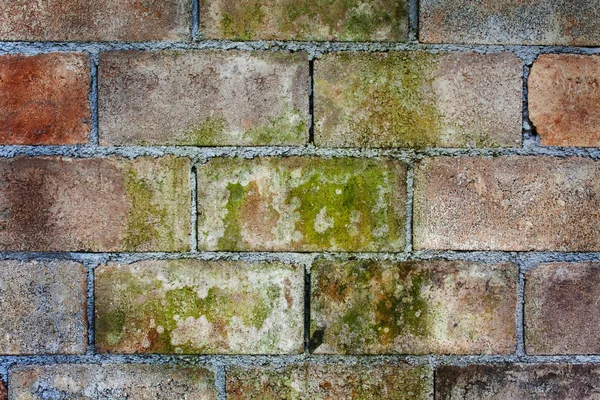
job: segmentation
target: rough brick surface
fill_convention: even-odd
[[[78,159],[55,157],[33,158],[20,157],[0,160],[0,250],[25,251],[184,251],[189,248],[190,210],[189,160],[176,157],[124,159],[120,158]]]
[[[126,0],[108,0],[100,1],[78,0],[49,0],[32,2],[28,0],[0,0],[0,40],[17,41],[124,41],[186,40],[190,35],[190,11],[191,3],[187,0],[138,1]]]
[[[87,143],[90,128],[90,111],[89,102],[90,74],[88,57],[78,53],[54,53],[31,56],[17,55],[0,55],[0,144],[72,144]]]
[[[596,235],[600,227],[600,164],[591,159],[572,157],[563,158],[510,156],[493,158],[469,157],[451,158],[447,157],[427,158],[417,163],[415,170],[414,220],[413,235],[415,249],[499,250],[514,251],[545,250],[568,251],[600,251],[600,236]]]
[[[597,0],[535,0],[531,1],[515,0],[487,0],[466,2],[461,0],[420,0],[419,40],[428,43],[504,44],[594,46],[600,45],[600,11]]]
[[[111,145],[197,145],[201,146],[232,145],[300,145],[308,142],[309,70],[307,55],[302,53],[211,51],[126,52],[109,52],[101,55],[99,70],[99,119],[101,143]]]
[[[557,263],[543,265],[527,274],[526,279],[525,304],[526,348],[527,354],[600,354],[600,338],[597,327],[600,323],[600,313],[597,306],[598,298],[600,298],[600,263],[584,263],[578,264]]]
[[[328,354],[413,354],[436,353],[452,354],[507,353],[514,351],[516,343],[516,328],[515,321],[517,268],[509,263],[493,265],[441,261],[396,263],[369,261],[356,261],[338,262],[322,261],[316,263],[311,276],[311,334],[310,347],[312,352]]]
[[[85,268],[80,264],[67,261],[40,262],[0,261],[0,331],[0,354],[80,354],[85,352],[87,341],[86,300],[85,287]]]
[[[406,166],[400,162],[387,159],[373,159],[292,157],[282,158],[269,157],[253,159],[215,159],[198,167],[198,241],[200,250],[261,251],[403,251],[405,242]]]
[[[173,261],[144,261],[129,265],[110,264],[96,271],[96,348],[102,352],[125,353],[181,353],[278,354],[303,352],[304,294],[303,267],[287,266],[278,263],[204,262],[193,260]]]
[[[407,0],[359,0],[355,1],[345,0],[336,1],[322,0],[275,0],[268,2],[256,0],[241,1],[231,0],[200,0],[200,23],[203,36],[210,39],[265,40],[309,40],[368,41],[406,41],[408,36]]]
[[[326,400],[340,399],[349,400],[393,399],[398,400],[420,400],[431,399],[433,386],[432,371],[427,367],[410,367],[402,365],[377,365],[373,366],[351,365],[333,365],[327,366],[307,363],[280,368],[232,368],[227,371],[227,398],[232,400],[253,399],[267,400],[286,399],[313,400],[313,399]]]
[[[7,386],[3,383],[5,382],[0,381],[0,400],[8,400],[8,395],[6,387]]]
[[[529,115],[536,128],[537,132],[541,137],[541,145],[554,146],[583,146],[596,147],[600,146],[600,56],[560,55],[542,55],[534,62],[528,82],[529,91]]]
[[[507,147],[521,145],[522,85],[522,64],[515,55],[508,53],[482,55],[473,53],[457,53],[435,54],[420,52],[365,53],[357,54],[348,52],[330,54],[315,62],[315,142],[317,146],[338,147]]]
[[[589,365],[499,365],[493,366],[475,365],[465,367],[449,366],[439,367],[436,371],[436,400],[520,400],[524,399],[557,400],[571,399],[586,400],[599,399],[598,394],[600,390],[600,372],[597,366]]]
[[[166,365],[113,365],[68,364],[57,365],[22,367],[11,370],[9,377],[9,395],[11,399],[113,399],[149,400],[158,399],[217,400],[214,373],[202,367],[173,367]]]

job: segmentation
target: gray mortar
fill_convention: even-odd
[[[517,363],[534,364],[600,364],[600,355],[550,356],[531,356],[524,353],[523,297],[525,273],[546,262],[579,262],[600,260],[600,252],[566,253],[562,252],[424,251],[412,251],[412,234],[413,165],[416,160],[431,156],[498,156],[511,155],[567,157],[572,156],[600,159],[600,148],[570,148],[542,147],[528,115],[527,82],[531,65],[540,54],[600,54],[600,48],[553,46],[513,46],[427,45],[418,43],[418,0],[409,0],[409,43],[304,42],[203,40],[199,29],[198,0],[192,0],[191,42],[106,43],[58,42],[0,42],[0,54],[35,54],[57,52],[82,52],[90,56],[90,86],[91,128],[89,145],[75,146],[0,146],[0,158],[23,156],[63,156],[77,158],[127,157],[175,155],[190,158],[193,164],[202,164],[215,157],[237,157],[250,158],[270,156],[282,157],[296,155],[327,157],[358,157],[367,158],[392,157],[408,164],[407,185],[407,245],[403,253],[335,253],[197,252],[195,240],[196,198],[195,167],[190,171],[192,187],[191,238],[193,245],[189,253],[80,253],[0,252],[0,260],[71,260],[83,263],[86,269],[87,308],[89,329],[87,354],[76,356],[53,355],[27,356],[0,356],[0,375],[6,382],[11,366],[69,363],[116,364],[143,363],[206,366],[215,372],[219,400],[226,400],[225,383],[226,368],[232,366],[281,366],[311,362],[319,364],[374,365],[384,363],[438,366],[453,365]],[[408,51],[443,52],[474,52],[484,54],[508,51],[518,56],[523,63],[523,145],[519,148],[485,149],[458,149],[436,148],[419,150],[403,149],[322,149],[310,144],[303,147],[224,147],[206,148],[167,146],[147,147],[104,147],[98,145],[98,61],[100,52],[130,50],[150,51],[169,50],[201,50],[206,49],[291,52],[306,51],[311,61],[326,54],[343,51],[366,52]],[[441,259],[493,263],[508,261],[516,263],[519,268],[517,287],[518,302],[515,317],[517,328],[517,349],[511,355],[485,355],[359,356],[335,356],[303,354],[292,356],[202,355],[126,355],[94,354],[94,272],[98,265],[111,261],[126,263],[150,259],[165,260],[178,258],[208,260],[277,261],[305,266],[306,296],[310,293],[310,267],[315,259],[340,260],[356,259],[401,261]],[[308,341],[310,317],[305,315],[305,341]],[[304,312],[311,310],[307,296]]]

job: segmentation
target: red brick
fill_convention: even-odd
[[[540,55],[533,65],[528,82],[529,92],[529,114],[538,134],[541,135],[541,144],[548,146],[579,146],[596,147],[600,146],[600,56],[586,56],[566,54],[558,55],[548,55]]]
[[[0,159],[0,249],[4,251],[181,251],[189,249],[190,208],[189,161],[183,158],[165,157],[156,159],[140,157],[133,160],[118,158],[74,159],[57,157],[39,158]]]
[[[598,330],[600,323],[600,311],[597,306],[600,295],[600,262],[574,264],[558,263],[542,265],[526,274],[525,299],[525,341],[527,354],[600,354],[600,334]]]
[[[563,158],[547,157],[510,156],[492,158],[470,157],[446,157],[426,158],[416,164],[415,179],[413,239],[415,249],[492,250],[515,251],[543,250],[566,251],[600,251],[600,237],[597,233],[600,229],[600,163],[591,159],[572,157]]]
[[[600,369],[593,365],[471,365],[466,367],[452,366],[444,366],[437,369],[435,376],[436,381],[435,400],[522,400],[526,399],[555,400],[575,399],[580,400],[596,400],[600,391]]]
[[[131,41],[186,40],[190,35],[191,2],[187,0],[142,1],[138,0],[106,0],[100,1],[78,0],[48,0],[40,1],[20,0],[0,0],[0,40],[11,41]]]
[[[88,97],[90,85],[89,59],[86,55],[75,53],[53,53],[32,56],[18,55],[8,55],[0,56],[0,144],[31,145],[74,144],[87,143],[90,129],[90,110]]]

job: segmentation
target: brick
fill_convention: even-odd
[[[319,261],[314,265],[311,276],[311,331],[310,352],[321,354],[418,354],[436,353],[449,354],[477,354],[508,353],[514,351],[516,344],[516,330],[515,321],[517,268],[509,263],[491,265],[448,261],[408,262],[348,261],[344,262]]]
[[[303,349],[304,297],[304,269],[299,266],[287,266],[279,263],[203,262],[196,260],[179,260],[175,261],[144,261],[128,265],[109,264],[96,271],[96,347],[98,351],[112,353],[263,354],[301,353]]]
[[[101,54],[99,68],[99,122],[101,143],[105,145],[192,145],[205,146],[254,145],[301,145],[308,142],[309,70],[307,55],[303,53],[248,52],[211,50],[207,51],[121,52],[109,52]]]
[[[18,55],[0,55],[0,144],[21,145],[50,145],[87,143],[90,130],[90,116],[89,97],[90,80],[89,57],[79,53],[53,53],[32,56]]]
[[[228,0],[200,0],[200,28],[205,38],[212,39],[256,40],[305,40],[322,41],[326,40],[349,41],[408,41],[408,0],[359,0],[355,1],[303,0],[277,0],[266,2],[255,0],[242,1]]]
[[[525,326],[526,350],[528,354],[600,354],[600,338],[597,327],[600,322],[600,313],[597,307],[597,302],[600,297],[600,262],[574,264],[562,263],[544,264],[526,274],[525,305]]]
[[[20,367],[11,369],[9,375],[9,398],[20,399],[65,399],[69,398],[86,399],[126,399],[137,400],[162,399],[217,400],[214,373],[206,368],[196,367],[175,367],[167,365],[154,365],[132,364],[125,365],[60,364]]]
[[[26,0],[0,0],[0,40],[7,41],[150,41],[166,40],[175,41],[187,40],[190,36],[191,3],[187,0],[142,1],[120,0],[91,1],[85,0],[49,0],[33,2]]]
[[[464,367],[454,366],[441,366],[436,371],[436,400],[451,400],[455,399],[468,400],[514,400],[531,399],[558,400],[569,399],[588,400],[597,399],[600,391],[600,374],[597,366],[589,365],[549,365],[472,365]]]
[[[6,384],[5,386],[4,382],[0,381],[0,400],[8,400],[8,394],[6,388]]]
[[[433,392],[433,375],[431,369],[425,366],[410,367],[406,365],[322,365],[305,363],[278,368],[272,367],[235,367],[227,369],[227,381],[226,386],[227,398],[232,400],[253,399],[267,400],[284,399],[344,399],[369,400],[373,399],[418,400],[432,399]]]
[[[600,14],[597,1],[575,0],[567,2],[560,0],[537,0],[533,1],[511,0],[486,0],[466,3],[461,0],[422,0],[420,4],[419,29],[419,38],[421,42],[430,43],[542,45],[597,46],[600,42]]]
[[[450,53],[434,54],[422,52],[356,53],[331,53],[315,62],[315,142],[316,146],[335,147],[501,147],[521,146],[522,86],[522,64],[514,54],[506,53],[481,55],[473,53]]]
[[[413,235],[415,249],[493,250],[512,251],[548,250],[563,251],[600,251],[600,237],[596,234],[600,228],[600,164],[590,159],[575,157],[558,158],[546,157],[509,156],[492,158],[472,157],[451,158],[447,157],[427,158],[417,163],[415,170],[414,214]]]
[[[0,261],[0,331],[0,354],[20,355],[41,354],[78,354],[85,353],[87,345],[86,296],[85,289],[85,269],[81,264],[67,261],[41,262]]]
[[[120,158],[77,159],[58,157],[19,157],[0,160],[0,250],[5,251],[184,251],[189,249],[190,213],[189,160],[175,157],[151,158],[142,157],[131,160]]]
[[[214,159],[198,168],[197,186],[198,200],[198,246],[200,250],[241,251],[387,251],[398,252],[404,250],[405,238],[406,167],[401,162],[389,159],[375,159],[295,157],[280,158],[269,157],[252,159]]]
[[[600,90],[599,86],[600,74],[600,56],[560,55],[549,55],[542,55],[534,62],[528,82],[529,102],[529,115],[538,133],[541,137],[541,144],[547,146],[573,146],[596,147],[600,146],[600,130],[598,126],[600,122]]]

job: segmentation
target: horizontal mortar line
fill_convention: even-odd
[[[365,365],[390,364],[426,365],[434,367],[445,365],[464,366],[471,365],[540,364],[595,364],[600,365],[600,355],[567,355],[543,356],[525,355],[521,356],[513,355],[445,355],[437,354],[415,355],[287,355],[219,355],[123,354],[96,354],[94,355],[46,355],[24,356],[0,356],[0,365],[6,368],[34,365],[81,364],[115,365],[128,364],[142,364],[194,366],[214,367],[218,365],[247,367],[252,366],[280,367],[305,363],[336,365],[350,365],[361,364]]]
[[[600,47],[532,45],[466,44],[442,44],[387,42],[352,42],[330,41],[325,42],[264,40],[246,41],[213,39],[186,42],[174,41],[136,42],[104,42],[100,41],[78,42],[0,41],[0,53],[41,53],[59,51],[97,52],[119,50],[201,50],[206,49],[239,50],[296,51],[303,51],[316,56],[333,52],[346,51],[362,51],[366,52],[389,51],[412,51],[417,50],[437,52],[462,52],[495,53],[507,51],[521,56],[525,59],[530,59],[532,55],[544,53],[591,54],[600,54]]]
[[[187,157],[200,161],[207,161],[213,158],[231,157],[252,158],[272,156],[276,157],[297,156],[372,158],[390,157],[405,161],[427,157],[446,156],[454,157],[459,156],[480,156],[491,157],[520,155],[525,156],[541,156],[564,157],[573,156],[600,159],[600,147],[588,147],[584,148],[570,147],[551,147],[535,146],[504,148],[431,148],[421,149],[399,148],[328,148],[312,146],[251,146],[239,147],[235,146],[213,147],[171,146],[109,146],[87,145],[52,145],[46,146],[6,145],[0,147],[0,158],[9,158],[21,156],[62,156],[76,158],[91,158],[111,156],[120,156],[131,158],[146,156],[157,157],[171,155],[182,157]]]
[[[242,252],[207,251],[171,253],[163,252],[141,252],[137,253],[123,252],[24,252],[8,251],[0,252],[0,260],[68,260],[84,262],[98,263],[117,262],[128,263],[146,260],[169,260],[188,259],[206,261],[250,261],[254,262],[269,261],[278,261],[292,263],[310,263],[314,260],[329,260],[342,261],[346,260],[405,261],[450,260],[492,263],[511,261],[523,265],[524,268],[541,263],[562,262],[587,262],[600,260],[600,252],[564,252],[516,251],[489,251],[419,250],[411,253],[369,252]]]

